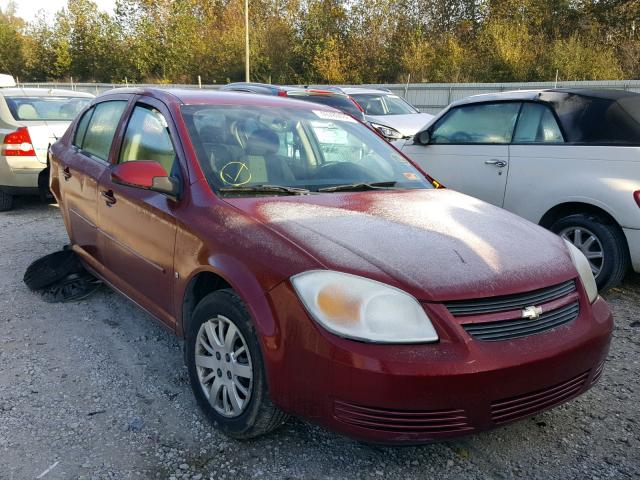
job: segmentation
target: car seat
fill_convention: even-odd
[[[248,136],[243,161],[248,167],[251,173],[252,183],[265,183],[282,184],[286,185],[295,181],[295,177],[287,163],[283,157],[277,155],[280,145],[280,141],[278,135],[274,132],[268,129],[263,128],[254,131]]]

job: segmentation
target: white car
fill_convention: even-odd
[[[451,104],[402,147],[402,151],[445,186],[463,192],[504,208],[556,232],[581,249],[588,258],[600,290],[619,284],[630,264],[636,272],[640,272],[640,94],[615,90],[555,89],[476,95]],[[484,248],[480,237],[476,248]]]
[[[411,137],[420,130],[432,119],[433,115],[422,113],[399,96],[387,90],[356,87],[333,87],[337,90],[350,96],[364,111],[365,119],[385,137],[390,140],[396,140]]]
[[[0,81],[0,109],[0,138],[3,139],[0,146],[0,212],[12,209],[14,196],[19,195],[36,195],[48,191],[47,153],[49,145],[55,142],[65,131],[78,112],[88,104],[93,95],[69,90],[64,90],[37,88],[17,88],[11,76],[1,75]]]

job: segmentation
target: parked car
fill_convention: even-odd
[[[362,108],[353,100],[348,95],[329,90],[308,88],[291,87],[251,82],[234,82],[220,88],[224,91],[241,91],[251,93],[270,95],[285,96],[330,106],[338,109],[348,114],[361,121],[366,122]]]
[[[607,304],[598,295],[588,261],[576,247],[544,229],[499,208],[451,190],[434,188],[418,168],[370,129],[338,110],[285,98],[195,90],[123,89],[98,96],[51,148],[51,188],[59,202],[72,247],[89,270],[146,310],[185,340],[185,359],[196,401],[214,425],[235,438],[250,438],[274,429],[292,413],[356,438],[384,443],[419,443],[469,434],[523,418],[566,401],[588,390],[601,375],[611,336],[612,318]]]
[[[611,90],[556,89],[476,95],[452,104],[415,137],[415,141],[406,143],[402,151],[447,186],[502,207],[554,231],[580,248],[589,260],[599,288],[604,289],[617,285],[622,279],[630,264],[636,272],[640,270],[640,94]]]
[[[363,109],[366,120],[385,137],[391,140],[397,140],[411,137],[428,123],[432,119],[433,115],[422,113],[399,96],[388,90],[356,87],[331,87],[336,91],[349,95]]]
[[[13,206],[13,200],[15,195],[37,195],[47,191],[48,187],[47,152],[49,145],[57,140],[64,132],[77,113],[89,103],[93,95],[67,90],[36,88],[15,88],[5,87],[0,89],[0,135],[3,139],[0,151],[0,211],[10,210]],[[3,80],[11,86],[13,79],[7,76]]]

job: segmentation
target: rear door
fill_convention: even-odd
[[[406,144],[402,151],[419,164],[427,173],[447,187],[473,196],[498,206],[503,205],[509,167],[509,147],[521,104],[517,102],[498,102],[463,105],[453,108],[431,127],[431,140],[430,145]]]
[[[97,208],[98,192],[98,182],[110,165],[108,161],[115,132],[128,102],[128,97],[124,96],[99,103],[86,111],[76,125],[70,148],[55,150],[61,152],[55,160],[56,165],[51,174],[57,176],[56,181],[59,186],[61,198],[71,243],[74,247],[92,267],[101,270],[103,262],[98,226],[98,212]]]
[[[170,326],[174,327],[175,315],[173,303],[174,266],[173,262],[176,232],[176,219],[174,213],[179,207],[179,202],[163,194],[144,189],[115,184],[107,171],[100,182],[98,207],[99,215],[99,224],[105,238],[105,262],[108,270],[106,277],[115,286]],[[169,112],[160,101],[140,96],[128,115],[127,121],[118,135],[118,142],[113,157],[113,164],[139,160],[151,160],[159,162],[170,175],[180,180],[184,178],[178,155],[182,156]]]

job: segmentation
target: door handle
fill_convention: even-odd
[[[63,176],[66,182],[67,181],[72,177],[72,176],[71,172],[68,166],[63,169]]]
[[[491,160],[486,160],[484,163],[488,165],[493,165],[501,168],[506,166],[507,164],[507,162],[502,160],[494,159],[489,159]]]
[[[107,206],[110,207],[116,203],[116,198],[115,198],[112,190],[107,190],[109,191],[101,191],[101,194],[104,199]]]

